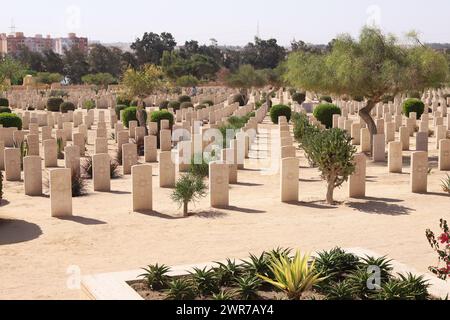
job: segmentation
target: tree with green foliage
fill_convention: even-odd
[[[17,84],[26,74],[26,68],[23,64],[16,60],[10,57],[6,56],[0,60],[0,91],[5,91],[9,85],[8,83],[9,81],[13,84]]]
[[[38,72],[35,77],[35,81],[38,83],[47,84],[49,85],[53,83],[58,83],[62,81],[63,80],[63,76],[61,74],[57,73],[42,72]]]
[[[131,49],[134,50],[137,59],[138,65],[142,66],[148,64],[159,65],[164,52],[165,51],[173,51],[176,45],[176,42],[172,35],[172,34],[164,32],[159,35],[155,33],[151,32],[149,33],[145,32],[142,38],[137,38],[136,41],[131,44]]]
[[[164,73],[160,67],[153,65],[146,65],[140,70],[128,69],[124,74],[122,84],[125,89],[125,95],[131,98],[137,98],[138,102],[137,119],[138,117],[139,126],[144,127],[147,135],[148,131],[146,123],[145,114],[144,116],[145,111],[143,107],[143,99],[149,95],[153,94],[155,91],[164,87],[166,83],[164,79]]]
[[[115,83],[117,80],[111,74],[107,73],[97,73],[95,74],[88,74],[82,77],[82,82],[86,84],[101,86],[105,88],[106,88],[111,84]]]
[[[266,84],[266,80],[262,72],[256,70],[250,65],[241,65],[235,73],[231,73],[226,80],[227,86],[239,89],[241,94],[244,96],[246,103],[248,100],[248,90],[254,87],[262,87]]]
[[[276,39],[272,39],[264,40],[256,37],[254,43],[248,43],[244,48],[241,54],[241,64],[247,64],[251,65],[257,69],[273,69],[277,67],[284,59],[286,54],[286,50],[282,46],[278,45]]]
[[[122,72],[122,51],[118,48],[109,48],[104,46],[100,44],[94,44],[90,49],[88,55],[87,60],[89,64],[89,70],[90,74],[110,74],[113,78],[121,76]]]
[[[387,94],[394,96],[412,90],[422,91],[427,88],[435,88],[440,86],[448,80],[448,64],[443,55],[428,47],[418,44],[407,46],[401,45],[393,35],[384,35],[378,28],[364,27],[357,41],[349,35],[341,35],[334,40],[330,51],[325,53],[295,52],[290,55],[286,64],[285,80],[294,86],[317,92],[353,96],[362,96],[366,98],[366,106],[360,110],[360,116],[367,124],[371,134],[371,139],[377,132],[376,125],[370,114],[374,107]]]
[[[195,77],[191,75],[185,75],[183,76],[182,76],[176,80],[176,85],[180,87],[191,87],[196,86],[199,84],[199,80]]]
[[[176,183],[174,191],[171,195],[171,199],[182,207],[183,207],[183,215],[186,216],[188,215],[188,204],[191,202],[196,201],[206,196],[206,190],[207,188],[202,178],[198,176],[188,173],[181,176]]]
[[[82,77],[89,73],[89,64],[87,61],[87,57],[86,53],[76,46],[73,46],[69,49],[65,49],[63,58],[64,64],[64,73],[72,84],[78,84],[82,82]]]

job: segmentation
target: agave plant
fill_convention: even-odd
[[[168,273],[170,270],[169,266],[156,264],[154,265],[150,265],[146,268],[142,268],[146,272],[138,276],[144,278],[147,282],[148,286],[153,290],[158,291],[162,289],[166,288],[169,280]]]
[[[269,264],[269,258],[268,260],[267,255],[264,251],[260,256],[256,256],[250,253],[249,260],[245,261],[241,261],[243,262],[243,266],[245,269],[247,273],[254,275],[258,274],[265,275],[267,276],[270,271]]]
[[[353,300],[355,296],[355,290],[351,283],[347,280],[342,280],[344,281],[334,282],[329,285],[327,289],[327,293],[326,298],[329,300]]]
[[[218,277],[218,281],[220,285],[224,286],[231,284],[234,279],[238,277],[242,274],[244,270],[243,270],[242,266],[238,265],[235,260],[228,259],[227,258],[226,263],[215,262],[219,266],[214,269],[215,272]]]
[[[329,251],[324,251],[318,254],[318,256],[315,260],[315,265],[318,272],[325,276],[329,277],[329,280],[333,280],[337,281],[342,280],[344,275],[352,272],[356,270],[360,264],[359,258],[352,254],[346,252],[340,248],[337,247]]]
[[[229,291],[221,290],[219,293],[215,294],[212,295],[212,300],[219,301],[224,301],[233,300],[235,297],[236,293],[231,291]]]
[[[373,273],[369,273],[366,268],[360,268],[349,275],[347,279],[354,290],[355,295],[361,299],[366,300],[370,299],[380,288],[376,283],[373,283],[373,279],[374,275]]]
[[[415,298],[414,293],[411,292],[408,287],[403,281],[396,279],[391,279],[385,283],[381,288],[376,297],[377,300],[414,300]]]
[[[168,289],[165,291],[167,300],[191,300],[195,298],[195,290],[192,285],[188,280],[184,279],[176,279],[168,283]]]
[[[286,256],[281,256],[279,257],[273,256],[270,263],[270,269],[274,276],[274,280],[262,275],[257,275],[263,280],[271,284],[286,293],[289,299],[294,300],[299,300],[304,292],[311,290],[313,286],[324,280],[319,273],[315,271],[314,261],[309,265],[310,255],[302,255],[298,250],[292,259]]]
[[[360,268],[365,268],[367,269],[371,267],[373,268],[374,267],[379,269],[381,280],[388,280],[391,276],[391,272],[393,269],[391,263],[392,260],[387,259],[387,257],[385,256],[378,258],[371,257],[369,256],[364,257],[366,258],[362,258],[363,263]]]
[[[236,283],[237,287],[236,292],[239,297],[244,300],[249,300],[253,299],[257,297],[257,292],[260,287],[262,284],[261,280],[256,276],[252,275],[248,275],[246,276],[237,278]]]
[[[218,280],[214,269],[207,269],[206,267],[202,269],[196,268],[193,269],[193,272],[190,272],[194,286],[198,292],[202,295],[208,295],[219,292]]]
[[[443,191],[450,194],[450,176],[448,173],[445,178],[441,180],[441,186]]]
[[[424,279],[424,276],[416,276],[410,273],[405,274],[407,275],[399,274],[399,278],[403,283],[407,289],[411,294],[414,298],[416,300],[426,300],[429,296],[428,289],[430,285],[427,280]]]

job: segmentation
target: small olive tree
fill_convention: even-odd
[[[346,132],[340,129],[320,130],[316,128],[311,128],[305,131],[305,135],[302,139],[302,147],[311,163],[313,163],[321,173],[321,178],[327,182],[327,187],[326,202],[329,204],[334,204],[333,194],[335,189],[341,186],[355,170],[354,160],[354,156],[357,151],[351,142],[352,140]]]
[[[188,205],[190,202],[194,202],[206,196],[206,186],[203,180],[203,178],[190,173],[182,175],[177,181],[174,190],[171,195],[171,199],[182,207],[183,207],[183,215],[186,216],[188,215]]]
[[[410,38],[416,41],[411,45],[401,45],[393,35],[384,35],[378,28],[364,27],[357,41],[347,34],[338,36],[329,51],[325,53],[295,52],[290,55],[286,63],[285,80],[292,85],[306,90],[340,95],[359,96],[365,97],[366,105],[359,112],[360,116],[367,124],[372,137],[377,131],[376,125],[370,114],[377,103],[381,101],[385,95],[395,96],[400,93],[411,91],[423,91],[423,89],[441,87],[448,79],[449,72],[448,63],[444,55],[430,48],[423,45],[410,33]]]
[[[165,86],[164,73],[160,67],[153,65],[145,65],[139,70],[130,69],[126,70],[123,76],[122,84],[125,90],[126,96],[138,99],[137,118],[140,126],[145,128],[145,134],[148,134],[147,126],[144,114],[145,110],[143,106],[143,99],[148,96],[155,93],[157,90],[161,89]]]

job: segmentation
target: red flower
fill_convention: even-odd
[[[443,233],[438,239],[440,240],[442,244],[447,243],[449,242],[450,238],[449,234],[445,233]]]

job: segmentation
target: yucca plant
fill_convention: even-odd
[[[241,275],[242,275],[244,270],[242,266],[238,265],[235,260],[227,259],[225,263],[218,262],[214,262],[219,266],[215,268],[214,269],[214,270],[217,276],[219,284],[223,286],[225,286],[231,284],[233,280]]]
[[[58,138],[57,141],[57,158],[60,159],[64,159],[64,143],[62,138]]]
[[[407,289],[411,294],[414,298],[416,300],[426,300],[429,296],[428,289],[430,285],[427,280],[424,279],[424,276],[416,276],[410,273],[405,274],[407,275],[399,274],[399,278],[403,283]]]
[[[208,295],[219,292],[218,280],[214,269],[208,269],[205,267],[204,269],[194,268],[192,273],[191,271],[190,273],[195,289],[202,295]]]
[[[150,289],[157,291],[167,288],[168,282],[169,282],[169,278],[168,274],[170,270],[169,266],[156,264],[154,265],[150,265],[146,268],[142,269],[146,272],[139,276],[145,279]]]
[[[202,178],[200,178],[191,174],[183,174],[178,180],[175,185],[175,189],[171,195],[171,199],[175,202],[179,204],[180,207],[183,207],[183,215],[186,216],[188,215],[188,205],[190,202],[194,202],[206,196],[206,190],[207,188]]]
[[[165,291],[167,300],[191,300],[195,298],[195,290],[192,285],[188,280],[184,279],[176,279],[168,283],[168,289]]]
[[[245,275],[247,276],[240,277],[235,280],[235,282],[237,286],[236,293],[241,299],[245,300],[249,300],[257,298],[257,293],[262,284],[262,281],[257,276],[253,275]]]
[[[443,191],[449,194],[450,194],[450,176],[448,173],[445,178],[441,180],[441,186]]]
[[[347,280],[342,280],[344,281],[335,282],[331,283],[327,288],[326,293],[327,291],[326,298],[329,300],[354,300],[355,294],[355,290],[351,283]]]
[[[314,261],[309,265],[310,255],[302,255],[298,250],[292,259],[288,257],[284,256],[277,257],[273,256],[270,263],[270,269],[274,276],[274,280],[262,275],[257,275],[263,280],[271,284],[286,293],[289,299],[294,300],[299,300],[304,292],[311,290],[313,286],[324,280],[319,273],[315,271]]]
[[[391,275],[391,271],[393,270],[391,262],[392,260],[387,259],[387,257],[385,256],[378,258],[371,257],[369,256],[365,256],[367,257],[361,259],[362,261],[361,268],[366,270],[371,267],[375,267],[379,268],[381,279],[381,281],[384,281],[390,279]]]
[[[212,295],[212,300],[219,301],[223,301],[234,300],[235,298],[236,293],[231,291],[229,291],[221,290],[219,293],[215,294]]]

